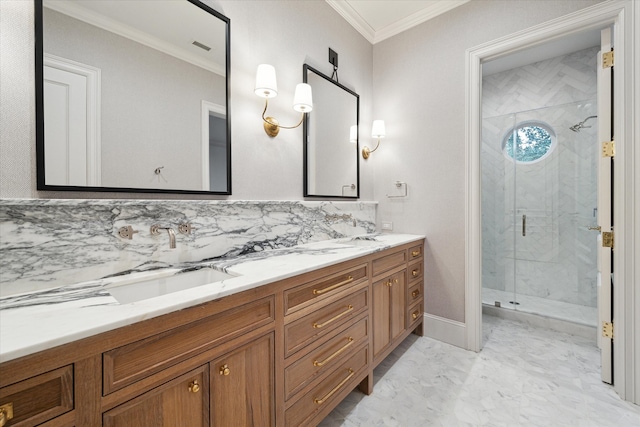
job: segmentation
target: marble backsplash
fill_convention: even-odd
[[[79,200],[5,199],[0,201],[0,297],[76,283],[131,271],[140,271],[172,265],[230,256],[374,232],[376,220],[376,202],[251,201],[117,200]],[[154,224],[174,228],[176,236],[176,249],[169,249],[169,234],[164,229],[160,235],[151,235],[150,226]],[[131,226],[136,232],[131,240],[120,238],[118,231],[122,226]],[[195,229],[191,235],[178,234],[178,225],[189,222]]]

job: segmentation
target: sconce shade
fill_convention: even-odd
[[[260,64],[257,69],[256,77],[255,94],[260,97],[267,98],[272,98],[277,96],[277,86],[275,69],[273,66],[266,64]]]
[[[350,143],[357,143],[358,130],[357,125],[352,125],[350,128],[350,137],[349,139]]]
[[[372,130],[372,137],[374,138],[381,139],[385,137],[386,133],[384,120],[375,120],[373,121]]]
[[[299,112],[306,113],[310,112],[313,108],[312,104],[312,91],[311,86],[305,83],[301,83],[296,86],[294,97],[293,109]]]

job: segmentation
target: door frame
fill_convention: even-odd
[[[603,28],[612,24],[615,42],[614,105],[616,114],[614,120],[616,147],[616,165],[614,173],[614,214],[616,255],[614,261],[615,280],[614,301],[615,336],[614,345],[614,389],[624,399],[640,404],[640,339],[636,338],[640,331],[640,316],[633,316],[640,308],[640,267],[636,267],[634,262],[640,255],[640,197],[635,195],[640,189],[640,158],[640,124],[631,120],[640,114],[640,56],[634,54],[640,47],[640,31],[634,31],[635,23],[640,23],[640,5],[631,0],[620,1],[607,1],[467,50],[466,55],[466,124],[465,231],[465,294],[466,348],[478,352],[482,345],[482,306],[481,295],[482,273],[481,190],[481,170],[480,161],[482,62],[500,57],[558,38],[586,30]]]
[[[226,110],[225,106],[208,101],[202,99],[201,104],[201,157],[202,179],[202,191],[210,191],[209,156],[209,116],[212,114],[217,117],[226,119]]]
[[[71,73],[83,76],[87,79],[87,84],[86,88],[87,92],[87,133],[86,137],[87,143],[87,181],[86,185],[96,187],[101,186],[101,69],[62,57],[45,53],[43,66],[47,66]]]

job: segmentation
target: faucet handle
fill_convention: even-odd
[[[124,226],[119,229],[118,233],[121,238],[126,239],[132,240],[134,234],[140,232],[133,229],[132,226],[128,225],[129,226]]]
[[[191,223],[183,223],[178,226],[178,231],[182,234],[187,234],[187,235],[191,234],[193,230],[197,230],[196,229],[195,227],[192,227]]]

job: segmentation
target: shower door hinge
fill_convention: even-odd
[[[614,157],[615,155],[615,141],[611,141],[603,142],[602,145],[602,157]]]
[[[613,249],[614,247],[614,232],[612,231],[610,232],[602,232],[602,247],[607,247]]]
[[[613,339],[614,335],[613,328],[613,322],[604,322],[603,320],[602,327],[602,336],[608,338]]]
[[[614,54],[613,50],[608,52],[604,52],[602,56],[603,64],[602,63],[603,68],[610,68],[614,66]]]

